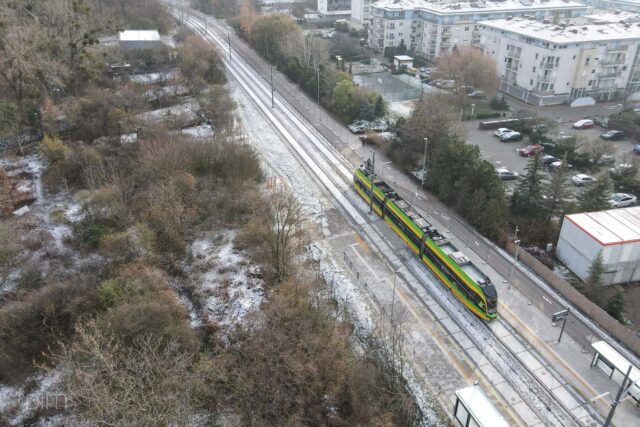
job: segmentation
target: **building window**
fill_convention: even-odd
[[[530,83],[529,84],[530,86],[533,85],[533,81],[534,80],[530,79]]]
[[[533,66],[532,72],[534,72],[535,74],[536,70],[536,66]]]
[[[592,86],[593,82],[593,80],[589,80],[587,85],[590,86]]]
[[[536,61],[539,57],[539,55],[537,52],[535,55],[535,56]]]
[[[590,73],[595,74],[595,71],[597,70],[594,69],[590,71],[592,72]]]

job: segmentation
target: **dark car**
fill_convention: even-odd
[[[501,135],[499,138],[500,141],[503,142],[519,141],[523,139],[523,137],[521,133],[517,132],[511,132]]]
[[[617,130],[610,130],[600,135],[600,138],[604,140],[619,140],[624,139],[625,135],[623,131]]]
[[[496,175],[502,180],[514,180],[519,178],[519,174],[506,168],[500,168],[496,169]]]
[[[556,156],[549,155],[545,155],[540,158],[540,162],[542,166],[547,167],[551,164],[555,162],[560,161],[561,160],[555,157]]]

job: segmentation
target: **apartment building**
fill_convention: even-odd
[[[339,18],[349,18],[351,14],[351,0],[318,0],[318,14],[322,16],[329,16]]]
[[[538,21],[522,17],[479,22],[480,46],[484,53],[494,58],[502,81],[501,90],[534,105],[552,105],[587,96],[599,100],[611,100],[640,90],[640,69],[639,62],[640,28],[639,24],[601,22],[581,25],[554,24],[549,21]]]
[[[589,8],[585,4],[570,0],[475,0],[463,2],[457,2],[449,0],[436,1],[416,0],[380,0],[371,4],[371,24],[369,28],[369,44],[373,47],[381,50],[389,46],[398,46],[403,41],[411,54],[433,61],[437,56],[450,51],[455,45],[478,45],[480,36],[477,26],[478,21],[511,17],[526,16],[541,20],[546,19],[556,22],[584,16]]]
[[[595,8],[616,11],[627,11],[640,12],[640,0],[584,0],[584,3]]]
[[[371,15],[371,0],[351,0],[351,20],[355,25],[360,27],[370,23]]]

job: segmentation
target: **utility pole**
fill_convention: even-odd
[[[319,106],[320,104],[320,74],[319,65],[317,68],[317,102]]]
[[[631,363],[628,368],[627,372],[621,385],[618,391],[616,398],[613,403],[603,427],[609,427],[611,423],[615,410],[620,401],[622,395],[625,390],[626,384],[629,378],[632,367]]]
[[[230,62],[232,59],[231,45],[230,30],[228,30],[228,31],[228,42],[229,58]]]
[[[423,160],[423,166],[421,184],[421,189],[425,188],[424,187],[425,180],[426,176],[426,164],[427,148],[428,138],[426,137],[424,138],[425,144]]]
[[[508,288],[510,291],[511,287],[512,275],[516,264],[517,262],[517,258],[520,245],[520,240],[517,240],[517,234],[520,228],[516,225],[514,236],[514,242],[516,245],[516,249],[514,261],[510,270],[509,273],[508,280],[507,278],[508,284]]]
[[[271,107],[274,108],[274,95],[273,76],[273,65],[271,65],[271,103]]]
[[[373,185],[374,183],[375,169],[375,151],[372,152],[371,174],[370,177],[369,176],[371,183],[370,206],[370,213],[374,212],[373,211],[373,207],[374,191]]]

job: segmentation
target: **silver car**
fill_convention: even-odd
[[[615,193],[610,196],[609,203],[612,208],[621,208],[625,207],[634,206],[637,202],[636,196],[630,194],[624,193]]]

